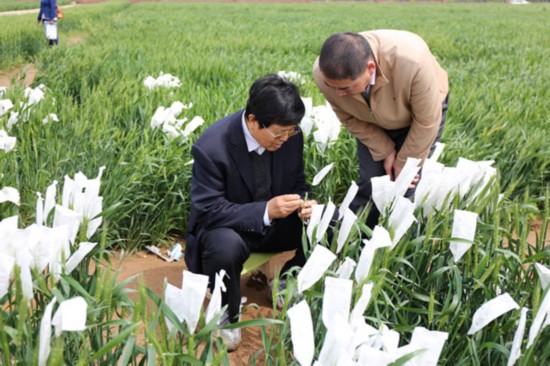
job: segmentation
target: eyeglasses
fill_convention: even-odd
[[[297,135],[302,132],[299,126],[295,126],[294,129],[290,130],[284,131],[278,134],[275,134],[269,130],[269,128],[264,126],[264,128],[269,134],[272,138],[277,139],[281,139],[286,137],[287,139]]]

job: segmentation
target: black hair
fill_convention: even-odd
[[[251,86],[245,112],[246,117],[253,113],[261,128],[269,126],[274,123],[285,126],[299,124],[305,113],[305,107],[300,97],[298,87],[294,84],[285,79],[273,74],[270,74],[256,80]]]
[[[319,59],[319,65],[320,69],[325,76],[330,79],[337,80],[349,79],[354,80],[360,76],[365,70],[367,61],[375,59],[370,46],[364,37],[357,33],[347,32],[336,33],[329,37],[324,43],[321,49]]]

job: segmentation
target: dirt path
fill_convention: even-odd
[[[9,87],[13,84],[23,84],[24,87],[29,86],[33,82],[36,75],[36,70],[32,64],[27,64],[26,66],[14,68],[6,72],[0,71],[0,86],[5,87]]]
[[[0,16],[17,15],[34,13],[38,14],[39,8],[34,9],[18,10],[12,11],[0,12]],[[59,6],[61,7],[59,8],[65,9],[77,6],[78,4],[74,2],[68,5]]]

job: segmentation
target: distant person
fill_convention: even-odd
[[[240,276],[244,263],[252,252],[277,252],[297,249],[295,256],[286,263],[281,270],[282,275],[294,266],[304,266],[305,258],[301,242],[302,232],[302,219],[310,219],[314,200],[304,200],[310,189],[305,180],[303,157],[303,137],[298,126],[306,111],[296,86],[276,75],[268,75],[255,81],[250,89],[246,107],[212,124],[192,146],[193,164],[190,196],[191,208],[185,252],[185,260],[189,271],[209,275],[209,284],[213,289],[216,273],[223,269],[228,273],[224,280],[227,291],[222,295],[222,303],[229,306],[222,319],[221,324],[238,321],[241,301]],[[229,351],[236,349],[240,341],[240,329],[222,330],[221,335]]]
[[[42,21],[44,28],[46,37],[48,40],[50,47],[59,43],[57,33],[57,9],[56,0],[40,0],[40,10],[38,15],[37,22],[39,25]]]
[[[410,32],[394,30],[376,30],[360,33],[335,33],[325,41],[313,68],[315,82],[332,107],[341,122],[356,138],[359,164],[359,191],[349,208],[357,212],[371,200],[372,191],[371,178],[388,174],[394,180],[398,177],[408,157],[425,159],[435,147],[435,142],[439,140],[445,123],[449,88],[447,73],[439,64],[422,38]],[[367,219],[367,225],[372,228],[378,223],[379,214],[374,205]],[[410,185],[406,197],[412,196],[419,178],[418,174]]]

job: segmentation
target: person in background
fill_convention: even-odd
[[[252,252],[276,252],[296,249],[295,256],[286,263],[281,270],[281,274],[286,274],[293,266],[304,266],[305,258],[301,242],[303,225],[302,221],[310,218],[315,200],[304,200],[310,189],[305,180],[303,157],[303,139],[299,124],[305,113],[305,107],[295,85],[276,75],[268,75],[255,81],[250,89],[246,107],[212,124],[200,137],[192,147],[193,163],[190,194],[191,210],[186,239],[185,258],[188,269],[192,272],[208,275],[211,290],[215,283],[215,275],[223,269],[228,275],[223,279],[227,290],[222,295],[222,304],[229,306],[221,321],[222,325],[238,321],[241,303],[240,276],[244,263]],[[235,350],[240,342],[240,329],[221,330],[222,338],[230,351]]]
[[[314,79],[321,92],[330,103],[341,123],[356,137],[359,166],[359,192],[349,207],[356,212],[370,202],[372,191],[371,178],[388,174],[393,181],[398,177],[408,157],[425,159],[435,147],[435,142],[439,141],[445,123],[449,90],[447,73],[438,63],[423,39],[417,35],[406,31],[390,30],[376,30],[360,33],[335,33],[325,41],[313,68]],[[367,225],[372,228],[378,223],[379,213],[374,205],[367,219]],[[410,185],[406,197],[411,197],[421,176],[417,175]]]
[[[38,25],[41,21],[44,27],[46,38],[48,38],[49,46],[57,45],[59,42],[57,35],[57,9],[56,0],[40,0],[40,8],[37,20]]]

